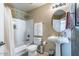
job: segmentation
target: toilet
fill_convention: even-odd
[[[26,49],[28,52],[28,56],[33,56],[37,55],[37,48],[41,43],[41,38],[36,38],[35,36],[34,40],[34,44],[28,46]]]

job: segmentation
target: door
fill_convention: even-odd
[[[1,2],[0,5],[0,56],[3,56],[4,54],[4,9],[3,11],[4,7],[4,6]]]

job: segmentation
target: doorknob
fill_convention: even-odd
[[[6,43],[1,42],[0,41],[0,46],[2,46]]]

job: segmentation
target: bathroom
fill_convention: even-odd
[[[56,3],[58,4],[54,3],[6,3],[1,6],[3,7],[5,16],[4,17],[4,32],[3,30],[4,34],[4,44],[3,44],[5,48],[4,49],[4,54],[2,55],[7,56],[66,56],[79,55],[77,52],[75,54],[75,50],[78,51],[78,46],[74,47],[74,45],[78,44],[78,38],[79,38],[78,36],[79,32],[77,31],[78,27],[79,26],[74,24],[78,22],[75,21],[75,17],[76,19],[74,12],[75,14],[75,9],[78,7],[74,8],[73,6],[75,6],[75,3],[71,4],[73,3],[68,4],[70,3]],[[49,38],[53,38],[51,39],[53,40],[64,35],[65,36],[64,32],[65,28],[70,28],[70,32],[68,33],[69,32],[65,33],[69,35],[66,35],[69,39],[65,41],[66,40],[61,40],[65,43],[69,43],[65,45],[65,44],[61,46],[57,46],[61,44],[54,44],[57,42],[49,42],[52,40]],[[65,22],[62,27],[61,25],[62,24],[58,23],[60,26],[56,29],[55,30],[54,25],[55,25],[55,27],[57,26],[55,22],[55,24],[53,22],[54,20],[52,19],[56,17],[55,15],[54,17],[52,16],[57,14],[57,15],[61,14],[60,17],[61,17],[62,14],[66,16],[62,16],[63,17],[65,17]],[[72,19],[68,20],[70,16],[72,17],[70,18]],[[68,48],[68,50],[66,49],[65,51],[65,48]],[[59,48],[58,50],[55,48]],[[67,51],[68,53],[64,52]],[[64,33],[59,33],[62,32],[63,32]],[[63,26],[63,30],[62,28]],[[72,29],[72,33],[71,31]],[[56,12],[57,11],[59,12]],[[32,51],[33,50],[35,51]]]

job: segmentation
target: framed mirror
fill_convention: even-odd
[[[66,13],[64,10],[58,9],[60,10],[55,11],[52,17],[52,21],[54,18],[56,20],[60,20],[65,17]]]
[[[64,10],[60,9],[59,9],[53,13],[52,17],[51,24],[53,28],[56,32],[61,32],[65,30],[66,26],[66,12]]]

